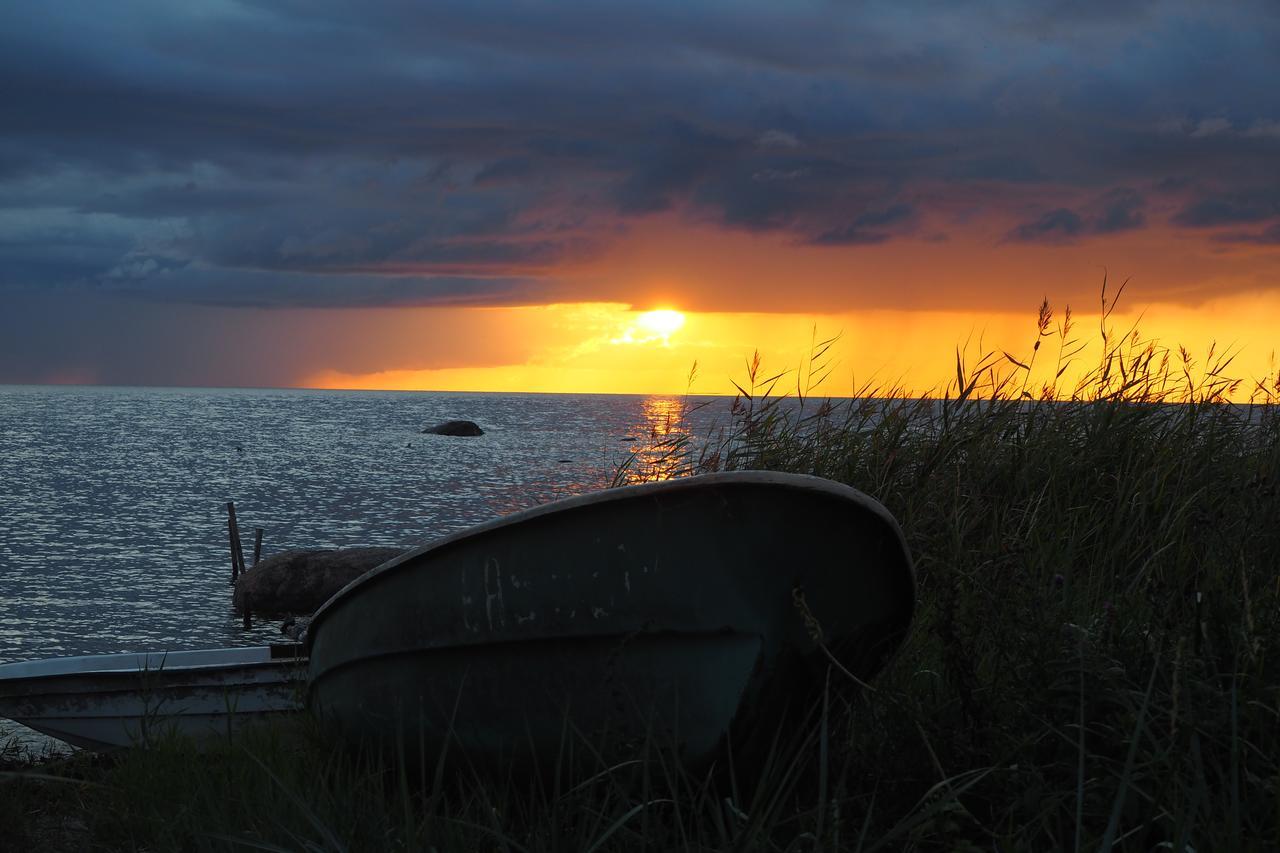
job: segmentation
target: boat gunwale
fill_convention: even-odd
[[[343,605],[357,589],[374,584],[406,564],[427,554],[449,548],[457,543],[507,527],[519,525],[555,513],[614,502],[641,499],[651,494],[664,494],[712,487],[781,486],[798,491],[814,492],[853,503],[877,517],[897,539],[902,553],[911,590],[910,598],[912,611],[918,591],[914,565],[904,534],[896,519],[881,502],[852,486],[812,475],[758,470],[743,470],[711,473],[603,489],[561,499],[495,518],[427,542],[390,559],[350,582],[335,593],[314,613],[308,629],[305,649],[308,657],[316,635],[316,630],[330,612]]]
[[[167,684],[185,675],[202,675],[209,667],[189,667],[185,668],[142,670],[99,670],[12,677],[0,679],[0,708],[7,701],[37,694],[18,695],[17,688],[44,682],[52,689],[63,682],[70,682],[77,679],[98,680],[103,681],[103,689],[94,692],[126,693],[147,689],[145,685],[137,686],[136,679],[156,676],[165,682],[154,689],[167,689],[177,685]],[[256,662],[217,668],[224,670],[229,674],[268,669],[277,669],[306,666],[308,661],[305,657],[284,661],[280,660]],[[227,687],[239,684],[252,685],[278,683],[274,681],[250,681],[241,682],[230,681],[202,682],[182,686],[197,687],[206,684],[211,687]],[[45,695],[70,695],[71,691],[50,690]],[[132,683],[128,686],[112,687],[111,682],[127,681]]]
[[[15,661],[0,664],[0,697],[5,686],[37,680],[51,680],[73,677],[97,677],[153,675],[190,673],[197,674],[217,670],[234,670],[275,666],[305,664],[309,659],[300,645],[297,654],[289,656],[272,656],[269,646],[248,646],[219,649],[203,649],[65,656],[33,660]],[[139,666],[80,669],[61,669],[50,672],[38,672],[7,674],[4,669],[70,663],[74,661],[89,661],[131,657],[143,663]],[[202,663],[169,663],[169,657],[181,657],[192,653],[254,651],[267,650],[267,657]],[[150,656],[164,656],[164,661],[156,667],[147,666]]]

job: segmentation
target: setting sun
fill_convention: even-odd
[[[638,325],[645,331],[665,340],[681,328],[685,322],[685,315],[679,311],[668,309],[662,309],[645,312],[637,318]]]

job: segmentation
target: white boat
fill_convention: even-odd
[[[301,710],[307,662],[299,645],[285,644],[257,647],[94,655],[0,664],[0,716],[72,745],[95,751],[145,744],[170,733],[197,738],[222,735],[246,722]]]

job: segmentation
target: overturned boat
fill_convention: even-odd
[[[296,643],[257,647],[113,654],[55,658],[0,665],[0,715],[71,745],[97,751],[144,744],[174,734],[196,738],[223,735],[245,723],[302,710],[306,661]]]
[[[872,677],[905,638],[913,613],[915,586],[910,558],[899,526],[883,505],[850,487],[814,477],[763,472],[728,472],[605,490],[536,507],[442,538],[391,560],[343,588],[318,611],[310,627],[308,697],[313,708],[351,738],[418,755],[436,755],[447,743],[481,762],[553,761],[569,738],[582,738],[593,748],[656,739],[675,743],[685,760],[698,763],[712,756],[730,733],[791,703],[806,703],[830,666],[859,681]]]

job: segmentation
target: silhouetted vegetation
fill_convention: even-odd
[[[411,771],[352,756],[311,724],[254,733],[199,757],[181,743],[95,762],[82,755],[0,781],[0,820],[17,846],[38,850],[50,825],[88,845],[116,849],[208,849],[601,851],[608,850],[1256,850],[1280,848],[1280,376],[1254,382],[1252,406],[1227,401],[1247,389],[1229,376],[1230,357],[1211,353],[1202,366],[1190,354],[1110,331],[1106,293],[1096,366],[1068,388],[1058,385],[1084,351],[1069,321],[1042,305],[1030,354],[957,352],[955,381],[936,398],[909,399],[892,388],[864,387],[853,400],[819,400],[829,342],[819,344],[801,374],[768,375],[757,361],[749,365],[731,421],[708,437],[673,431],[618,472],[620,481],[729,469],[765,468],[818,475],[850,484],[881,500],[901,522],[916,562],[921,600],[914,630],[901,652],[870,690],[845,690],[838,671],[804,726],[780,734],[754,778],[681,770],[668,751],[653,746],[620,766],[592,768],[570,762],[548,777],[496,781],[425,764]]]

